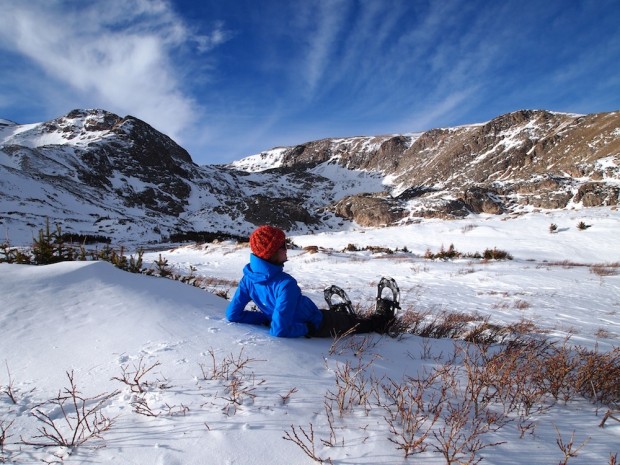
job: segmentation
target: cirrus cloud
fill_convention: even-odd
[[[13,3],[4,7],[0,27],[0,46],[26,57],[52,79],[72,89],[71,101],[78,100],[88,107],[100,107],[123,114],[129,113],[145,120],[174,138],[178,138],[200,110],[194,99],[183,90],[182,77],[173,58],[181,48],[195,45],[197,52],[207,52],[228,40],[229,34],[217,23],[209,35],[197,34],[172,10],[167,2],[140,0],[110,0],[86,5],[76,2],[36,1]],[[33,89],[33,95],[46,100],[45,94],[37,95],[37,89]],[[58,108],[59,113],[64,113],[68,108]]]

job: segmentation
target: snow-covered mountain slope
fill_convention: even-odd
[[[207,231],[246,236],[257,224],[270,223],[297,232],[350,229],[353,225],[370,226],[407,224],[427,217],[456,218],[475,213],[508,214],[543,209],[554,209],[617,205],[620,192],[620,112],[580,116],[540,111],[521,111],[498,117],[488,123],[428,131],[424,133],[319,140],[290,147],[280,147],[225,165],[197,166],[185,150],[147,124],[130,116],[122,118],[102,110],[75,110],[64,116],[45,123],[21,125],[4,120],[0,125],[0,234],[14,244],[28,243],[48,221],[70,234],[106,237],[115,242],[157,242]]]

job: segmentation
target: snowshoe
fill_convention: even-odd
[[[341,288],[335,285],[332,285],[324,290],[324,297],[330,309],[330,310],[344,312],[353,315],[354,313],[351,301],[345,291]],[[333,302],[333,296],[337,296],[341,302]]]
[[[394,279],[387,277],[382,277],[377,288],[377,294],[375,310],[375,314],[382,318],[384,323],[379,332],[388,333],[393,329],[397,313],[400,308],[400,290]],[[391,298],[384,297],[382,292],[386,289],[392,292]]]
[[[389,277],[382,277],[378,285],[375,311],[380,314],[383,313],[391,313],[395,316],[400,307],[399,301],[400,297],[400,290],[394,279]],[[383,292],[386,288],[390,290],[392,294],[391,298],[387,298],[383,296]]]

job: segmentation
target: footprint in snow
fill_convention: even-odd
[[[163,455],[159,457],[157,461],[157,465],[180,465],[183,463],[177,459],[170,454],[168,453],[164,453]],[[153,447],[158,448],[164,448],[166,447],[159,444],[157,444]]]
[[[265,427],[261,426],[263,425],[245,423],[242,428],[242,429],[247,430],[261,429]]]
[[[268,339],[262,336],[253,335],[249,334],[248,337],[244,338],[238,340],[237,343],[243,345],[257,345],[265,343]]]
[[[171,351],[175,349],[184,343],[184,341],[179,341],[175,343],[168,342],[154,343],[150,343],[143,348],[141,352],[145,354],[150,355],[161,352]]]

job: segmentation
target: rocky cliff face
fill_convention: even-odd
[[[473,213],[497,214],[522,210],[526,206],[549,209],[566,207],[572,203],[581,203],[585,206],[617,205],[619,192],[620,112],[581,116],[538,111],[520,111],[498,117],[484,124],[428,131],[420,135],[408,136],[404,135],[311,142],[290,149],[282,155],[282,165],[304,169],[331,161],[352,170],[373,170],[381,173],[390,183],[384,195],[359,195],[341,200],[331,207],[337,213],[362,224],[376,225],[401,221],[412,214],[421,216],[458,217]],[[375,210],[374,221],[366,212],[370,209]]]
[[[264,152],[226,166],[197,166],[183,148],[142,121],[129,116],[123,118],[102,110],[75,110],[64,116],[41,124],[19,125],[0,119],[0,229],[14,242],[26,241],[48,220],[61,224],[65,231],[108,236],[116,240],[157,241],[176,233],[191,231],[221,231],[239,235],[248,234],[257,224],[272,223],[289,230],[337,229],[351,220],[365,226],[400,224],[422,217],[454,218],[477,213],[501,214],[522,212],[532,208],[566,208],[577,203],[586,207],[618,204],[620,189],[620,112],[580,116],[539,111],[521,111],[500,116],[487,123],[446,129],[434,129],[421,134],[412,134],[326,139]]]

